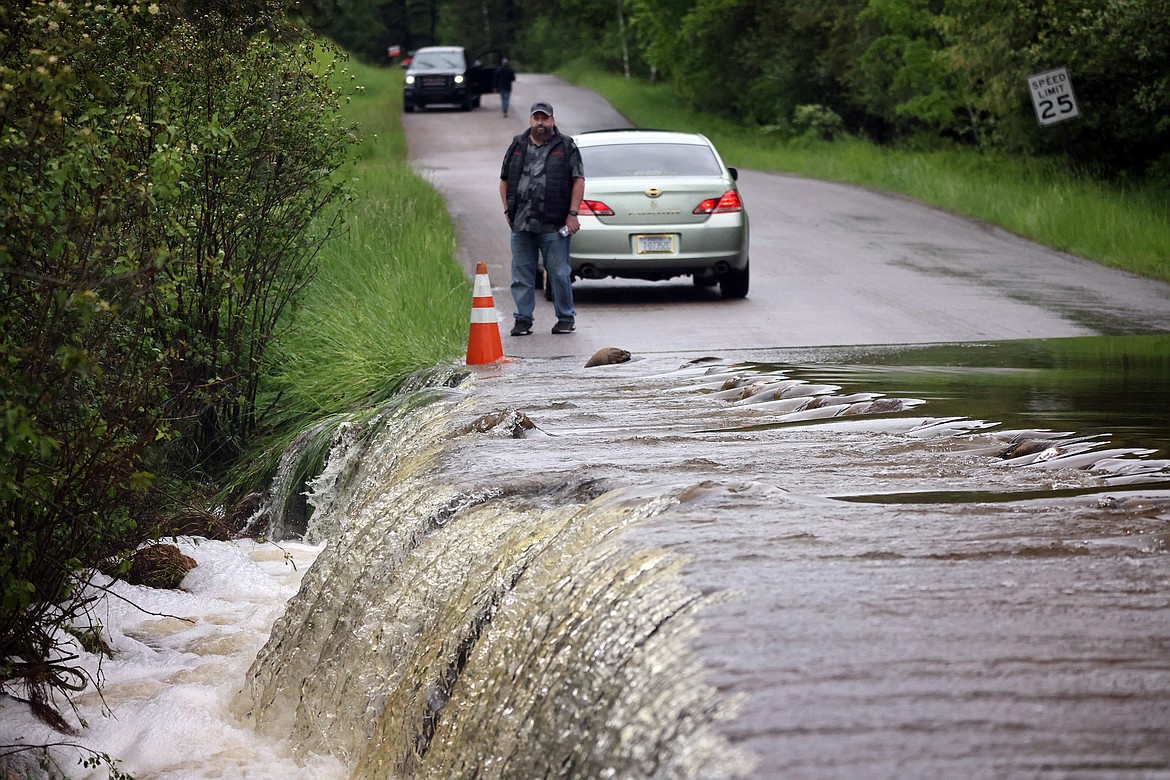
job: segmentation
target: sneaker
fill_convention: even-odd
[[[575,328],[575,323],[571,321],[560,320],[552,327],[551,334],[567,334],[573,332]]]
[[[514,325],[510,333],[513,337],[531,334],[532,330],[532,323],[516,320]]]

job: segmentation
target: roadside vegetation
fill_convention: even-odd
[[[214,14],[189,17],[158,4],[119,6],[35,2],[0,6],[0,170],[0,508],[0,685],[64,731],[53,692],[81,691],[87,681],[63,649],[70,631],[86,631],[91,596],[80,586],[87,570],[167,528],[164,507],[181,507],[195,488],[224,474],[261,425],[257,401],[263,356],[278,321],[311,275],[314,253],[335,229],[340,186],[327,175],[343,162],[352,136],[336,110],[337,96],[314,72],[316,39],[272,14],[251,18],[254,35],[243,34],[241,20]]]
[[[285,323],[273,348],[264,390],[276,409],[297,429],[319,417],[344,412],[386,399],[412,372],[450,361],[465,350],[471,303],[471,284],[457,262],[454,230],[442,198],[406,161],[406,143],[401,124],[401,72],[351,62],[346,65],[347,80],[357,88],[342,109],[347,121],[359,128],[361,139],[342,174],[349,190],[343,230],[322,248],[314,276]]]
[[[267,381],[271,346],[315,272],[318,252],[338,230],[345,182],[338,174],[357,136],[340,110],[332,56],[321,57],[320,40],[262,3],[245,13],[189,13],[180,5],[82,5],[36,2],[0,6],[0,170],[0,427],[0,686],[64,732],[59,695],[82,690],[88,681],[66,649],[72,634],[97,636],[88,626],[93,595],[81,586],[94,565],[127,573],[127,553],[144,540],[178,532],[209,533],[219,520],[205,505],[206,498],[274,424]]]
[[[390,395],[412,371],[451,361],[465,345],[471,288],[453,257],[456,241],[441,198],[407,166],[398,110],[400,73],[366,68],[360,81],[346,70],[341,53],[285,17],[279,5],[196,12],[181,4],[85,5],[39,2],[0,7],[1,82],[0,301],[0,688],[67,733],[59,708],[89,681],[66,649],[76,636],[100,644],[100,625],[90,626],[93,592],[82,587],[93,567],[126,575],[129,552],[143,542],[180,533],[233,533],[230,501],[245,489],[270,482],[277,452],[300,431],[334,413],[362,408]]]
[[[313,429],[316,433],[276,498],[278,514],[304,514],[304,483],[319,473],[337,425],[360,418],[399,391],[407,380],[437,366],[452,365],[467,347],[472,285],[457,261],[455,232],[442,197],[409,165],[401,118],[402,71],[348,61],[335,82],[352,92],[342,107],[342,115],[359,130],[360,140],[339,176],[348,186],[343,227],[318,253],[315,275],[282,322],[268,354],[260,404],[269,411],[265,427],[250,441],[249,452],[221,484],[219,492],[229,503],[246,495],[269,492],[282,456],[297,434]]]

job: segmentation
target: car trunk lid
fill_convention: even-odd
[[[602,223],[608,225],[632,225],[645,226],[702,223],[710,217],[709,213],[695,214],[694,210],[702,201],[713,198],[717,200],[731,187],[727,182],[716,178],[703,182],[684,182],[665,179],[644,179],[617,178],[601,180],[588,180],[589,186],[585,196],[586,201],[600,201],[614,211],[612,216],[598,216]]]

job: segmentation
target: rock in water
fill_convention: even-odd
[[[631,353],[626,350],[614,347],[607,347],[597,351],[586,363],[584,367],[591,367],[621,363],[629,361],[631,357]]]
[[[169,589],[178,588],[187,572],[197,566],[196,561],[181,552],[177,546],[169,544],[155,544],[140,549],[131,556],[129,570],[125,578],[129,583],[145,585],[149,587]]]

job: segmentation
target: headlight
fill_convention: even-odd
[[[461,74],[455,76],[454,81],[457,84],[462,84],[464,81],[464,76]]]
[[[414,83],[415,79],[416,78],[412,75],[407,75],[405,78],[405,83],[409,85]]]

